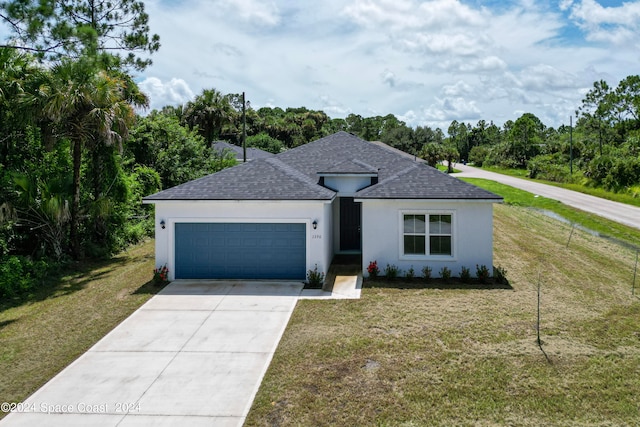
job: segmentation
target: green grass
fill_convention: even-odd
[[[248,416],[246,425],[378,425],[383,426],[516,425],[520,426],[637,425],[640,396],[640,301],[630,295],[635,253],[578,230],[574,234],[570,247],[566,247],[570,226],[523,207],[496,204],[494,219],[495,264],[505,267],[513,290],[409,289],[374,287],[364,288],[361,300],[299,301]],[[536,293],[538,276],[541,282],[541,331],[544,354],[536,343]]]
[[[630,194],[621,192],[617,193],[600,188],[596,188],[576,183],[562,183],[551,181],[536,179],[531,181],[538,182],[583,193],[613,201],[614,201],[640,207],[640,198]],[[491,166],[493,167],[483,167],[482,169],[489,171],[511,176],[528,179],[528,171],[525,169],[503,168]]]
[[[448,168],[446,165],[438,164],[437,163],[436,168],[439,170],[445,172],[449,169]],[[460,173],[460,170],[455,168],[453,168],[453,172],[451,173]]]
[[[604,235],[612,237],[637,247],[640,247],[640,230],[603,218],[594,214],[588,213],[564,204],[556,200],[543,197],[503,184],[494,181],[476,178],[460,178],[465,181],[488,190],[503,197],[506,204],[529,207],[551,211],[561,216],[567,220]]]
[[[81,263],[75,266],[76,273],[64,277],[57,286],[43,289],[22,303],[0,307],[0,402],[21,402],[84,352],[162,288],[150,284],[154,265],[154,241],[149,241],[134,247],[108,261]],[[0,418],[7,414],[0,413]]]

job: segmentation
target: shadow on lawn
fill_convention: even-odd
[[[97,280],[106,279],[115,270],[131,264],[145,261],[149,256],[130,256],[125,253],[108,259],[88,259],[71,262],[60,269],[57,274],[50,274],[40,286],[26,294],[20,295],[0,301],[0,311],[29,303],[37,302],[68,295],[83,289],[90,283]],[[156,286],[150,281],[139,287],[134,293],[141,293],[150,294],[159,292],[163,287]]]
[[[158,284],[152,279],[147,282],[131,293],[137,295],[143,294],[144,295],[154,295],[158,293],[165,287],[170,283],[169,281]]]
[[[19,319],[8,319],[10,320],[0,321],[0,329],[1,329],[5,327],[10,324],[11,324],[17,321]]]

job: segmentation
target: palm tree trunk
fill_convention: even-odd
[[[80,199],[80,178],[82,158],[82,144],[80,140],[75,138],[72,142],[73,146],[73,192],[71,209],[70,228],[70,240],[72,256],[76,260],[80,258],[81,252],[79,237],[79,221]]]

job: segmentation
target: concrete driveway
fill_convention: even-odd
[[[237,426],[242,425],[303,287],[301,283],[227,281],[221,282],[177,281],[166,287],[84,354],[25,401],[20,411],[9,414],[0,424],[6,426]]]

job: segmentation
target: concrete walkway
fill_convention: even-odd
[[[214,282],[178,281],[169,285],[95,345],[25,401],[21,413],[11,413],[0,422],[1,426],[238,426],[242,425],[302,290],[302,283],[262,282]]]
[[[483,178],[501,183],[552,199],[560,201],[565,204],[603,217],[619,223],[640,229],[640,208],[622,203],[615,202],[570,190],[565,189],[529,180],[496,173],[456,163],[455,168],[463,172],[452,175],[458,177]]]

